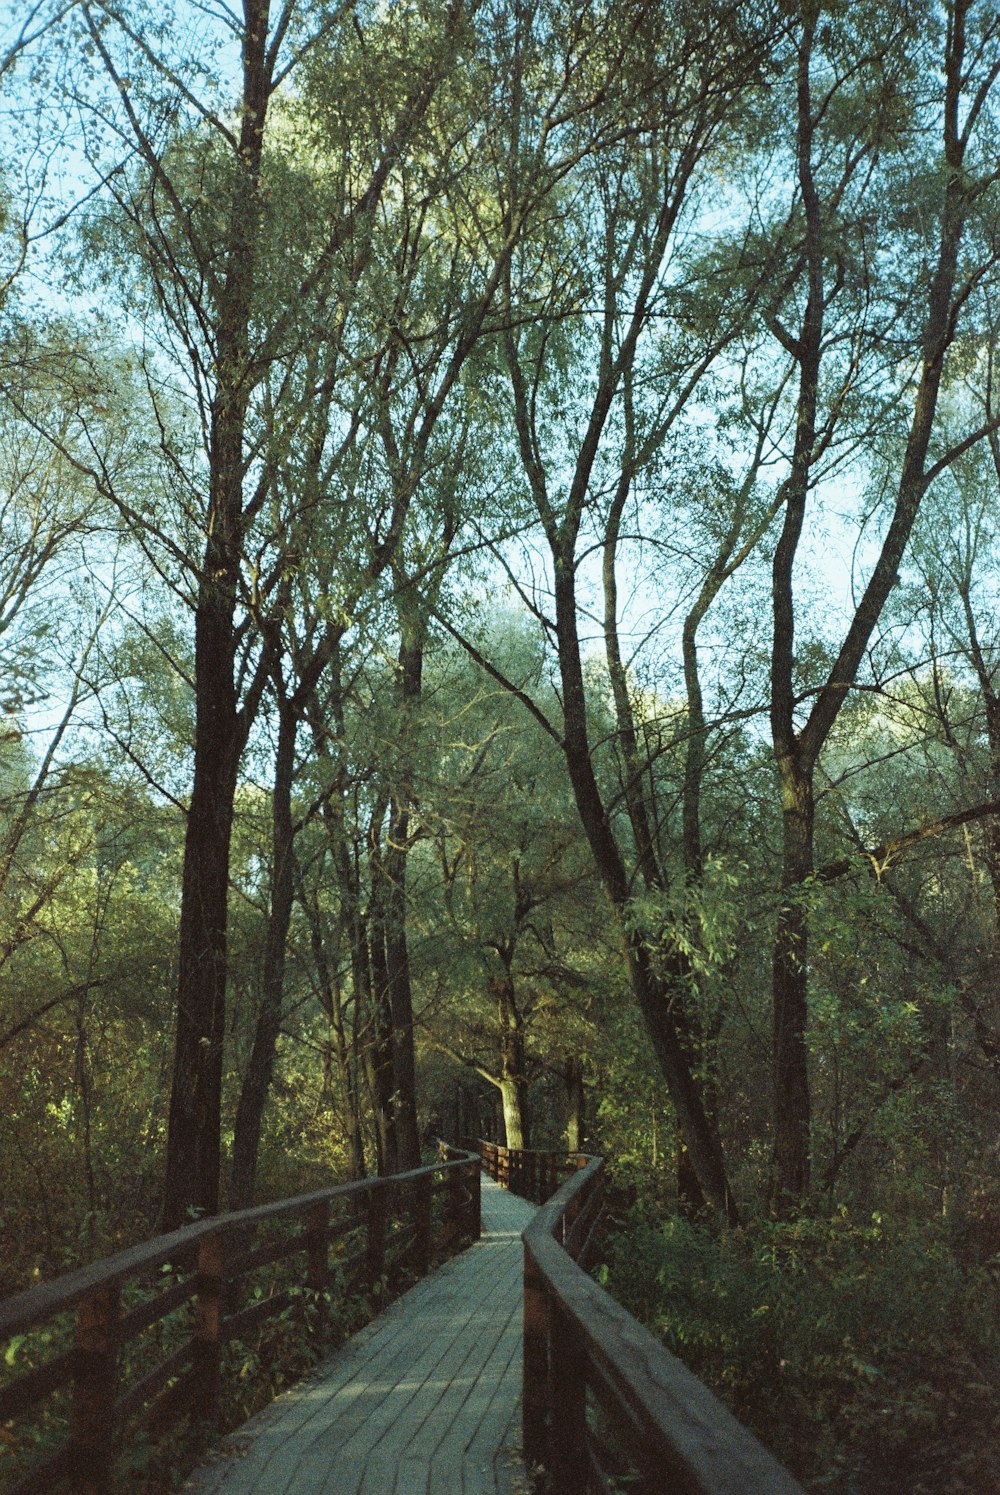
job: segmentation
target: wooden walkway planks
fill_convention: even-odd
[[[512,1495],[528,1488],[517,1450],[520,1430],[522,1233],[535,1207],[482,1178],[483,1239],[420,1282],[337,1351],[310,1379],[287,1393],[226,1439],[210,1462],[195,1471],[184,1488],[193,1495],[403,1495]]]

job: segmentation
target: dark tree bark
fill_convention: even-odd
[[[396,1101],[394,1038],[386,936],[388,918],[386,876],[382,860],[381,827],[388,809],[387,793],[378,803],[370,821],[368,836],[370,884],[367,926],[371,1002],[366,1057],[371,1080],[375,1117],[379,1174],[400,1172]]]
[[[563,696],[564,749],[570,780],[581,821],[618,928],[631,986],[677,1113],[678,1126],[706,1200],[714,1211],[736,1224],[739,1212],[729,1186],[718,1137],[693,1074],[668,996],[653,970],[645,943],[628,918],[631,890],[621,852],[615,841],[594,773],[589,744],[583,671],[579,644],[573,559],[564,552],[555,556],[556,625]]]
[[[292,705],[286,699],[278,699],[278,738],[272,795],[272,860],[270,902],[261,983],[261,998],[251,1051],[242,1085],[235,1115],[230,1208],[243,1209],[253,1203],[263,1116],[272,1077],[282,1015],[287,941],[294,898],[292,790],[294,777],[297,718]]]
[[[229,858],[238,765],[259,697],[259,689],[239,707],[235,682],[238,644],[234,622],[244,534],[244,431],[253,377],[249,365],[249,326],[257,268],[258,192],[265,122],[274,58],[268,47],[269,0],[246,0],[243,36],[243,82],[238,149],[238,185],[230,202],[215,338],[216,383],[210,411],[207,537],[198,581],[195,608],[195,727],[193,784],[186,831],[181,903],[175,1055],[169,1113],[162,1228],[169,1231],[183,1223],[189,1209],[214,1214],[219,1202],[221,1099],[225,1010]]]
[[[629,61],[654,89],[642,124],[632,121],[629,166],[622,171],[620,157],[598,158],[592,186],[604,209],[593,294],[602,311],[594,318],[593,391],[575,442],[568,483],[548,481],[549,439],[539,420],[539,392],[546,378],[546,349],[551,327],[542,311],[538,338],[507,333],[505,351],[522,466],[551,552],[554,589],[554,629],[562,696],[560,730],[542,720],[562,747],[579,816],[618,930],[631,988],[677,1114],[678,1126],[711,1209],[730,1221],[737,1218],[719,1143],[694,1073],[676,1003],[688,975],[680,948],[654,971],[648,948],[631,921],[632,882],[628,838],[618,836],[595,776],[588,733],[575,574],[593,515],[604,472],[594,488],[599,456],[611,429],[617,442],[622,423],[627,433],[623,480],[610,516],[613,531],[631,485],[668,434],[676,415],[732,332],[723,318],[685,369],[639,442],[633,442],[630,379],[654,316],[666,316],[663,269],[692,180],[745,87],[752,86],[763,34],[754,35],[734,13],[688,13],[676,23],[672,14],[649,11],[654,46]],[[625,796],[635,847],[635,870],[648,887],[663,886],[656,842],[658,826],[641,791],[642,758],[628,712],[627,688],[613,636],[608,638],[608,658],[619,716],[619,739],[625,761]],[[661,114],[652,102],[668,75],[671,106]],[[635,194],[635,162],[642,159],[646,191]],[[614,560],[615,533],[605,548],[605,578]],[[552,299],[553,326],[570,308]],[[511,305],[512,330],[518,324]]]
[[[621,524],[635,465],[635,454],[631,447],[631,374],[625,376],[627,445],[618,487],[610,507],[603,538],[603,574],[605,651],[615,707],[616,740],[623,759],[625,803],[636,846],[636,870],[649,891],[664,890],[670,881],[656,835],[657,807],[649,787],[651,765],[636,728],[628,679],[619,641],[617,563]],[[777,507],[748,528],[744,504],[752,489],[765,442],[762,435],[729,526],[682,626],[682,648],[688,711],[688,727],[682,800],[683,878],[694,887],[703,873],[701,810],[708,737],[698,663],[697,632],[723,584],[753,551]],[[696,1027],[689,1016],[691,990],[699,983],[691,962],[676,949],[671,962],[674,975],[668,998],[689,1065],[700,1070],[707,1119],[719,1145],[714,1079],[716,1043],[721,1022]],[[692,1217],[704,1214],[707,1201],[686,1143],[681,1138],[677,1150],[677,1196],[682,1210]],[[687,940],[697,940],[697,929],[686,929]]]
[[[246,439],[251,397],[274,362],[287,356],[303,306],[330,295],[331,273],[346,252],[348,282],[356,282],[371,259],[371,235],[364,231],[394,168],[426,115],[441,81],[456,59],[456,38],[464,33],[467,19],[463,0],[455,0],[442,10],[440,46],[418,63],[407,86],[394,98],[395,109],[362,190],[337,209],[301,281],[265,333],[253,322],[261,245],[261,166],[269,102],[295,7],[287,4],[273,17],[270,0],[242,0],[242,82],[236,139],[230,135],[235,170],[230,199],[219,208],[225,228],[209,242],[198,244],[192,219],[162,157],[136,111],[127,81],[117,72],[100,25],[85,11],[88,32],[119,94],[144,164],[187,238],[179,256],[158,222],[140,224],[167,302],[180,301],[182,314],[173,318],[202,382],[208,390],[208,500],[204,518],[206,535],[194,601],[195,673],[194,773],[183,872],[175,1059],[170,1102],[162,1223],[165,1230],[181,1224],[190,1209],[212,1213],[218,1208],[229,854],[238,767],[269,667],[265,658],[239,700],[239,687],[253,630],[235,621],[247,530],[263,502],[264,492],[243,493],[251,458]],[[379,569],[395,549],[400,530],[391,526],[376,548]],[[188,253],[198,260],[193,271],[179,271]],[[328,32],[334,20],[324,15],[318,22],[319,33]],[[176,80],[165,65],[158,70],[173,86]],[[123,512],[135,521],[135,511],[122,501]],[[270,482],[266,459],[261,484]]]
[[[396,1118],[400,1167],[405,1170],[420,1166],[421,1150],[417,1118],[413,1004],[407,932],[408,909],[407,876],[410,842],[411,767],[404,752],[396,768],[403,781],[395,783],[391,797],[388,842],[384,858],[385,949],[388,986],[388,1002],[392,1025]],[[422,689],[423,651],[422,629],[419,624],[403,628],[399,651],[399,690],[404,728]]]

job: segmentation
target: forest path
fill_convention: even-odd
[[[307,1380],[283,1395],[228,1437],[183,1487],[193,1495],[437,1495],[514,1495],[529,1488],[517,1446],[520,1437],[522,1254],[520,1236],[536,1207],[482,1178],[482,1239],[423,1279],[341,1347]]]

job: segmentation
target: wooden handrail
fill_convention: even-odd
[[[334,1264],[347,1293],[362,1290],[381,1303],[429,1269],[433,1257],[479,1238],[479,1155],[441,1145],[438,1163],[405,1173],[358,1181],[245,1210],[207,1218],[0,1301],[0,1343],[44,1329],[75,1308],[75,1327],[55,1330],[52,1356],[40,1365],[0,1379],[0,1423],[35,1414],[48,1396],[68,1385],[72,1391],[67,1439],[6,1489],[13,1495],[39,1494],[64,1487],[75,1495],[106,1495],[124,1434],[154,1427],[160,1433],[188,1414],[211,1427],[218,1427],[224,1342],[287,1306],[308,1289],[320,1317],[331,1280],[330,1245],[358,1235],[362,1246]],[[304,1258],[282,1290],[242,1308],[238,1288],[240,1276],[266,1264],[286,1262],[298,1255]],[[124,1384],[122,1350],[151,1328],[167,1339],[154,1365]],[[260,1247],[252,1247],[253,1231],[267,1223],[283,1233]],[[190,1321],[167,1332],[167,1316],[186,1313]],[[436,1232],[434,1198],[445,1195]]]
[[[526,1462],[545,1471],[550,1495],[604,1495],[624,1481],[638,1495],[773,1495],[803,1495],[800,1485],[696,1377],[586,1273],[596,1251],[596,1234],[603,1208],[604,1159],[583,1154],[530,1152],[477,1141],[486,1171],[506,1187],[544,1201],[524,1233],[523,1449]],[[549,1189],[557,1174],[563,1181]]]

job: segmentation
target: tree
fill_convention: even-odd
[[[560,236],[545,244],[545,274],[535,276],[527,256],[516,265],[508,289],[512,321],[503,352],[520,459],[550,556],[553,614],[544,621],[554,641],[562,692],[561,723],[549,731],[562,744],[577,808],[620,932],[630,983],[679,1118],[680,1129],[706,1199],[719,1214],[737,1218],[719,1143],[693,1072],[677,1003],[689,975],[681,958],[664,985],[630,916],[635,874],[649,886],[659,877],[637,776],[627,763],[634,734],[627,716],[618,725],[625,755],[628,832],[619,830],[597,779],[587,706],[581,637],[580,567],[594,535],[611,537],[604,568],[614,567],[615,533],[626,498],[711,363],[733,335],[732,307],[724,302],[704,344],[675,346],[654,332],[671,315],[683,316],[684,293],[677,294],[670,261],[694,201],[700,172],[729,147],[729,126],[764,57],[764,38],[745,26],[745,17],[714,7],[703,14],[666,19],[650,16],[632,43],[633,95],[605,125],[611,135],[591,157],[580,147],[576,189],[600,206],[590,230],[598,252],[582,263]],[[612,628],[606,624],[620,708],[625,708]],[[568,389],[569,369],[584,380],[579,392]],[[602,517],[602,497],[609,491],[617,496]]]
[[[481,1077],[499,1093],[507,1146],[526,1147],[541,1128],[536,1106],[539,1079],[546,1070],[567,1086],[566,1103],[579,1130],[584,1049],[589,1046],[588,1007],[605,970],[601,958],[601,913],[589,854],[573,814],[560,753],[530,718],[511,721],[508,695],[477,682],[473,667],[452,649],[438,650],[432,661],[427,728],[438,745],[438,772],[426,769],[420,780],[419,815],[426,839],[419,844],[426,864],[432,848],[440,891],[422,921],[430,929],[421,966],[449,974],[417,982],[425,993],[424,1039]],[[511,675],[537,679],[540,660],[512,619],[494,613],[483,620],[487,633],[479,645]],[[535,688],[536,699],[549,700],[549,690]]]
[[[933,55],[934,38],[918,16],[903,15],[890,45],[871,48],[871,28],[856,10],[843,27],[820,27],[819,11],[809,10],[794,31],[797,177],[786,289],[797,330],[786,329],[784,305],[774,305],[769,326],[795,366],[797,385],[788,472],[782,486],[783,520],[773,562],[774,628],[771,667],[771,728],[783,810],[782,889],[773,961],[774,1037],[774,1201],[780,1208],[803,1198],[810,1182],[810,1106],[807,1043],[808,917],[805,890],[814,870],[815,771],[821,752],[864,662],[866,652],[897,576],[917,513],[928,487],[977,433],[944,451],[934,449],[937,409],[948,357],[971,292],[995,264],[992,248],[982,254],[969,225],[995,187],[995,172],[979,165],[977,128],[989,128],[991,92],[1000,68],[995,27],[960,0],[948,9],[940,66],[942,83],[931,113],[939,153],[920,203],[930,232],[915,296],[901,300],[893,266],[872,259],[895,226],[886,222],[875,238],[854,204],[860,191],[868,203],[893,156],[902,110],[916,109],[907,81],[914,61]],[[902,324],[917,364],[911,380],[893,399],[893,412],[901,424],[898,461],[878,470],[874,483],[888,510],[881,546],[828,670],[806,679],[795,657],[794,571],[810,494],[845,442],[858,443],[858,427],[846,434],[857,398],[884,379],[887,351],[898,362],[898,350],[889,339]],[[864,85],[868,105],[863,116],[852,109],[845,131],[839,101]],[[871,405],[861,405],[862,432],[871,438]],[[880,197],[892,205],[891,179]]]
[[[178,449],[161,408],[158,359],[145,365],[154,417],[159,417],[167,468],[183,498],[190,535],[167,545],[186,573],[194,626],[195,736],[182,894],[175,1067],[172,1085],[163,1220],[166,1229],[181,1223],[189,1207],[214,1212],[219,1194],[219,1132],[225,1004],[228,861],[239,762],[267,683],[271,660],[253,625],[263,605],[252,534],[301,411],[297,404],[279,406],[276,423],[262,394],[267,373],[318,327],[336,339],[354,286],[371,257],[369,224],[397,161],[417,135],[438,86],[457,60],[465,18],[462,4],[451,6],[430,25],[421,17],[372,24],[371,34],[394,59],[394,95],[363,104],[356,88],[367,61],[368,31],[321,5],[300,19],[293,6],[246,0],[242,16],[224,19],[241,59],[236,98],[217,108],[204,83],[204,52],[178,56],[169,20],[128,19],[108,5],[80,6],[83,43],[101,63],[112,93],[87,102],[106,135],[111,124],[125,154],[100,176],[132,238],[131,274],[148,288],[173,369],[203,438],[197,473],[189,471],[193,448]],[[348,173],[335,179],[322,207],[317,231],[284,296],[276,299],[265,249],[275,241],[283,151],[277,95],[310,52],[322,52],[324,68],[339,67],[359,106],[353,141],[359,152]],[[142,529],[143,516],[104,471],[96,475],[130,520]],[[269,572],[276,587],[285,567],[280,563]]]

